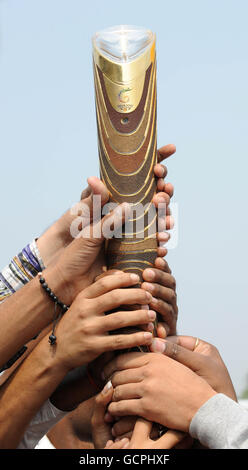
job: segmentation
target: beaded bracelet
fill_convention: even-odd
[[[49,287],[41,273],[40,271],[38,274],[40,284],[43,289],[54,303],[55,305],[53,322],[53,326],[51,335],[49,337],[49,341],[51,345],[55,345],[57,340],[57,339],[54,333],[55,333],[55,329],[57,324],[61,317],[69,308],[69,306],[68,306],[59,300],[58,298]],[[61,309],[60,315],[56,316],[57,307],[58,305]]]

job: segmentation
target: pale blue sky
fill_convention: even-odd
[[[247,58],[248,40],[247,24],[248,4],[245,0],[171,1],[127,0],[121,4],[115,1],[53,0],[0,0],[0,155],[1,239],[0,266],[5,265],[9,258],[47,226],[78,198],[88,176],[98,175],[98,163],[91,50],[91,36],[97,30],[117,24],[135,24],[148,27],[157,33],[158,73],[158,144],[173,143],[177,144],[177,154],[168,163],[169,179],[175,186],[175,200],[179,205],[179,243],[177,248],[170,251],[168,259],[177,279],[180,310],[179,332],[204,338],[218,346],[229,368],[238,392],[242,389],[248,368],[247,334],[248,328],[248,284],[247,267],[248,263],[247,182],[247,120],[248,99],[247,82],[248,62]]]

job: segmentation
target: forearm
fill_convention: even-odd
[[[3,386],[0,391],[0,448],[16,448],[23,436],[28,425],[33,417],[53,392],[66,374],[66,370],[61,365],[56,362],[52,349],[50,348],[46,336],[37,347]]]
[[[54,313],[54,304],[41,287],[37,277],[27,284],[21,289],[0,305],[0,351],[1,365],[5,364],[19,349],[47,326],[52,321]],[[43,272],[45,278],[52,289],[61,300],[66,302],[65,297],[65,286],[60,280],[54,268],[49,268]]]
[[[90,382],[86,373],[84,375],[82,372],[82,376],[70,381],[66,381],[66,383],[61,383],[52,395],[50,399],[53,405],[62,410],[69,411],[73,409],[78,405],[96,395],[99,391],[94,384]]]

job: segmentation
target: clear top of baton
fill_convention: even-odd
[[[155,36],[151,30],[141,27],[126,25],[120,25],[118,26],[114,26],[103,30],[96,33],[93,38],[93,44],[101,54],[116,62],[123,63],[129,62],[136,59],[138,57],[154,42]]]

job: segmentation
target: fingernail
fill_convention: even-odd
[[[160,240],[163,241],[168,241],[168,240],[170,237],[170,235],[166,232],[160,232],[159,235]]]
[[[108,381],[104,388],[103,387],[102,394],[107,394],[108,392],[112,387],[112,382],[110,381]]]
[[[149,310],[149,305],[145,304],[147,305],[141,305],[141,309],[144,310]]]
[[[146,332],[145,331],[144,336],[145,340],[148,341],[148,340],[152,340],[153,336],[152,333]]]
[[[149,269],[146,269],[145,274],[146,274],[146,278],[147,277],[151,280],[155,278],[155,274],[153,270]]]
[[[166,196],[164,197],[160,196],[158,197],[157,198],[157,202],[163,204],[161,203],[166,204]]]
[[[151,310],[149,310],[148,315],[149,319],[154,320],[156,319],[156,312]]]
[[[123,449],[125,449],[129,447],[129,439],[127,442],[123,447]]]
[[[131,280],[139,282],[140,279],[138,275],[136,274],[132,274],[134,273],[130,274],[130,276]]]
[[[152,299],[152,295],[148,292],[146,292],[146,296],[148,301],[151,301]]]
[[[147,329],[151,332],[153,332],[154,328],[154,324],[150,322],[150,323],[147,324]]]
[[[166,343],[157,339],[153,339],[151,346],[151,350],[154,352],[164,353],[166,348]]]
[[[146,282],[144,287],[145,289],[150,291],[150,292],[154,291],[155,288],[153,284]]]

